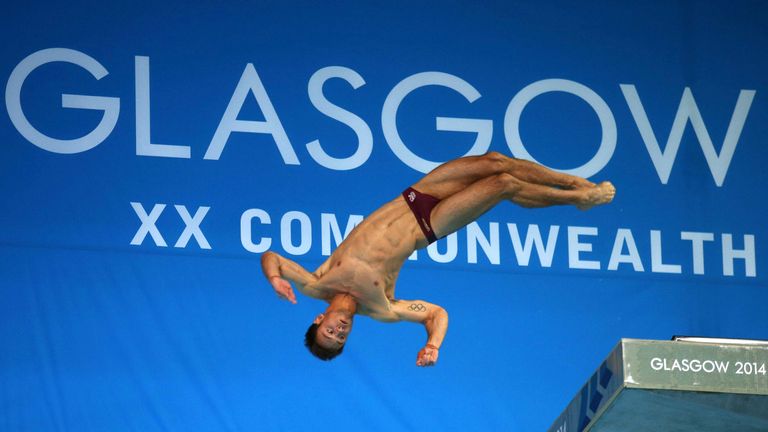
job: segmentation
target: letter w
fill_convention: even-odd
[[[559,231],[559,226],[551,226],[549,232],[546,247],[540,233],[538,225],[534,224],[529,225],[524,245],[522,243],[516,224],[512,223],[508,223],[508,229],[515,253],[518,265],[523,266],[528,266],[534,244],[542,267],[551,267],[558,233]]]
[[[711,138],[689,87],[685,87],[664,151],[660,147],[634,85],[628,84],[620,84],[621,89],[662,183],[667,184],[682,138],[686,124],[690,120],[711,172],[717,186],[722,186],[756,92],[752,90],[741,90],[726,133],[719,156],[715,149]]]

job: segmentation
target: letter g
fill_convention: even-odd
[[[72,154],[86,151],[98,145],[106,139],[115,127],[119,114],[119,98],[66,94],[62,94],[62,107],[80,109],[100,110],[104,113],[98,126],[85,136],[68,140],[52,138],[38,131],[28,120],[24,114],[21,104],[21,89],[28,76],[36,69],[45,64],[55,62],[65,62],[74,64],[81,67],[87,71],[95,78],[99,80],[108,74],[107,70],[93,58],[79,51],[63,48],[51,48],[38,51],[23,59],[13,70],[7,83],[5,98],[6,106],[10,119],[21,135],[34,145],[48,151],[63,154]]]
[[[651,361],[650,365],[653,370],[658,371],[662,369],[663,365],[662,360],[659,358],[653,358]]]

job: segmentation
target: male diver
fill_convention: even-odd
[[[327,309],[316,317],[306,333],[305,344],[314,355],[324,360],[329,360],[341,353],[352,327],[355,314],[365,315],[382,322],[409,321],[423,324],[427,333],[427,342],[417,355],[416,366],[431,366],[435,364],[448,326],[448,313],[441,307],[428,301],[395,299],[395,285],[401,267],[412,252],[458,230],[476,219],[502,201],[510,201],[526,208],[537,208],[558,205],[573,205],[583,210],[612,201],[616,190],[610,182],[594,183],[579,177],[556,172],[533,162],[511,158],[495,152],[483,155],[464,157],[446,163],[436,168],[396,198],[380,207],[357,226],[322,265],[311,273],[296,263],[271,251],[264,253],[261,258],[263,273],[279,296],[295,304],[296,300],[291,283],[304,295],[329,302]]]

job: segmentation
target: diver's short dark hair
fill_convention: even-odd
[[[316,339],[317,331],[320,325],[313,323],[308,329],[305,335],[304,344],[313,355],[322,360],[327,361],[331,360],[342,353],[344,347],[343,345],[337,350],[329,350],[317,344]]]

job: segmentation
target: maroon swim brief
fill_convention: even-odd
[[[410,187],[401,193],[415,217],[419,226],[430,244],[438,240],[430,223],[430,215],[432,210],[441,200],[430,195],[419,192]]]

